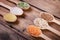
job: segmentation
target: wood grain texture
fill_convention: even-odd
[[[26,26],[33,24],[34,26],[33,21],[34,19],[38,17],[40,17],[40,12],[43,12],[39,10],[31,6],[31,7],[28,11],[24,11],[24,15],[23,15],[17,18],[19,19],[15,22],[13,23],[7,23],[10,24],[15,28],[21,31],[22,31],[26,28],[28,27]],[[53,33],[47,30],[42,30],[44,34],[51,38],[53,40],[60,40],[60,37]],[[50,23],[48,24],[57,30],[60,31],[60,26],[54,23]],[[2,7],[0,7],[0,13],[8,13],[10,11]],[[2,2],[9,5],[9,6],[13,6],[11,5],[15,6],[16,5],[12,3],[5,0],[4,1],[0,1]],[[35,40],[45,40],[41,38],[42,37],[36,38],[34,36]],[[35,2],[33,0],[31,1]],[[43,3],[44,2],[42,2],[42,3]],[[32,4],[33,4],[33,3],[32,2]],[[42,4],[41,3],[41,5],[42,5]],[[37,6],[38,6],[38,5],[37,4]],[[48,7],[47,6],[47,8],[48,8]],[[54,8],[54,7],[53,6],[53,8]],[[53,14],[53,11],[52,12]],[[3,21],[4,21],[4,20],[3,19]],[[60,20],[59,19],[59,21],[60,21]],[[23,33],[24,33],[24,32],[23,31]],[[42,0],[41,0],[41,1],[42,1]]]
[[[20,40],[25,39],[21,37],[11,30],[7,28],[3,25],[0,24],[0,40],[17,40],[22,39]]]
[[[24,0],[25,2],[29,2],[28,3],[33,5],[37,7],[50,13],[60,18],[60,1],[58,0],[31,0],[33,1],[29,0]]]

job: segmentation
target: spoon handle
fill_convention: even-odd
[[[15,3],[16,4],[18,4],[19,1],[12,0],[8,0]]]
[[[60,25],[60,22],[57,20],[52,21],[56,23],[59,25]]]
[[[40,35],[38,35],[46,40],[53,40],[51,39],[50,38],[43,34]]]
[[[57,30],[49,26],[47,29],[56,34],[59,36],[60,36],[60,31]]]
[[[1,2],[0,1],[0,5],[9,9],[11,9],[11,7]]]

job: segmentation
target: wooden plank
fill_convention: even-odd
[[[28,11],[24,11],[24,15],[20,17],[18,17],[18,21],[13,23],[8,23],[10,24],[15,28],[21,31],[23,31],[23,29],[25,29],[28,25],[33,24],[34,26],[33,21],[34,19],[38,17],[40,17],[40,12],[43,12],[39,10],[38,10],[35,8],[31,6],[31,7]],[[53,33],[47,30],[43,30],[43,33],[49,37],[53,39],[51,40],[60,40],[60,37]],[[60,26],[54,23],[49,23],[50,25],[51,26],[59,31],[60,31]],[[8,10],[6,11],[7,10],[1,7],[0,6],[0,10],[1,8],[0,13],[5,13],[10,12]],[[41,40],[39,39],[43,40],[45,39],[40,38],[36,38],[36,40]],[[11,7],[12,3],[11,2],[11,5],[8,1],[8,5],[10,5]],[[7,4],[6,1],[3,3]],[[15,6],[14,3],[13,5]],[[2,10],[3,11],[1,11],[1,10]]]
[[[18,38],[17,34],[16,34],[12,31],[8,29],[2,25],[0,23],[0,39],[3,40],[18,40],[18,39],[17,36]],[[13,34],[14,34],[14,35],[13,36]]]
[[[21,40],[19,39],[23,40],[21,39],[25,40],[25,39],[21,37],[11,30],[0,24],[0,40]]]
[[[36,6],[37,7],[50,13],[60,18],[60,1],[58,0],[31,0],[33,1],[29,0],[23,0],[25,1],[32,5]]]

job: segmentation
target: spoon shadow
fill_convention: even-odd
[[[8,35],[10,34],[3,32],[5,33],[0,33],[0,39],[3,40],[11,40],[10,36]]]

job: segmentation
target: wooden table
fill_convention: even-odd
[[[32,1],[31,0],[29,1],[29,0],[23,0],[31,4],[31,8],[29,9],[30,10],[24,11],[24,15],[20,16],[20,17],[19,16],[17,22],[14,22],[14,23],[9,23],[4,20],[3,20],[3,17],[0,16],[0,26],[2,26],[0,27],[0,30],[3,30],[3,32],[1,33],[8,32],[9,35],[11,34],[12,36],[11,36],[11,40],[45,40],[43,38],[39,37],[39,38],[32,37],[25,34],[25,32],[24,33],[22,29],[28,26],[28,25],[33,24],[33,21],[35,18],[40,17],[40,12],[44,12],[38,9],[40,7],[39,5],[43,5],[41,8],[42,10],[49,12],[55,15],[57,14],[58,15],[59,14],[59,17],[60,17],[60,13],[57,14],[58,11],[57,10],[59,10],[59,12],[60,12],[60,9],[59,8],[60,8],[60,6],[58,6],[58,8],[56,8],[56,11],[54,11],[55,9],[54,8],[55,6],[52,5],[51,8],[53,8],[53,9],[49,9],[49,10],[46,9],[50,8],[50,6],[46,6],[46,4],[45,5],[42,4],[44,2],[44,3],[47,3],[44,0],[38,0],[38,1],[35,0],[33,0]],[[47,30],[42,30],[44,34],[53,40],[60,40],[60,36],[58,36],[57,35]],[[13,2],[11,2],[9,0],[7,1],[7,0],[0,0],[0,2],[6,3],[5,4],[9,5],[9,6],[17,6]],[[57,30],[60,31],[60,26],[54,23],[49,23],[50,26],[51,26]],[[1,6],[0,6],[0,15],[1,13],[8,13],[9,12],[9,10]],[[18,38],[15,37],[15,35],[12,34],[16,34]],[[36,5],[41,2],[41,4],[38,5]],[[58,20],[60,21],[60,19],[56,18]],[[19,1],[19,0],[15,0],[15,1]],[[38,7],[36,8],[36,6]],[[44,7],[46,7],[45,9]],[[14,30],[12,31],[12,30]],[[23,35],[21,36],[21,35]],[[36,2],[35,2],[36,1]],[[38,1],[39,1],[39,2]],[[37,3],[36,2],[37,2]],[[50,4],[51,5],[51,4]],[[56,4],[57,5],[57,4]],[[53,7],[52,6],[53,6]],[[52,10],[53,10],[53,11]],[[57,11],[57,12],[56,12]],[[55,14],[54,14],[55,13]],[[4,26],[3,26],[4,25]],[[23,37],[22,36],[23,36]]]

